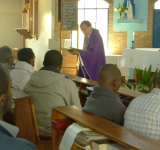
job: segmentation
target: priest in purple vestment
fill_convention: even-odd
[[[104,48],[103,41],[101,36],[98,30],[97,29],[93,29],[91,23],[88,21],[83,21],[80,26],[82,32],[84,33],[85,37],[84,43],[83,46],[83,51],[79,52],[75,51],[70,53],[75,55],[79,55],[80,62],[78,76],[93,80],[97,81],[100,68],[105,64],[106,64]]]

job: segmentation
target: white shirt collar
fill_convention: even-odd
[[[90,37],[91,34],[93,30],[93,28],[91,32],[87,37]]]
[[[14,137],[16,137],[19,131],[19,128],[10,124],[7,123],[1,120],[0,121],[0,125],[4,127],[2,128],[5,128],[9,133],[10,131],[10,134]]]

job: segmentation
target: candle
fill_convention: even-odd
[[[135,32],[133,32],[133,41],[135,41]]]

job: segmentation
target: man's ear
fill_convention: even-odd
[[[57,69],[60,73],[62,66],[62,64],[61,64],[54,69]]]
[[[117,87],[118,82],[119,81],[115,80],[113,82],[113,87]]]
[[[0,94],[0,106],[4,106],[3,105],[5,102],[6,98],[6,94],[2,94],[1,96]]]

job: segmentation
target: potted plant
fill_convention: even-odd
[[[142,74],[142,71],[138,68],[134,68],[136,69],[137,77],[138,75],[137,82],[138,83],[130,83],[126,82],[126,86],[130,89],[135,91],[139,91],[144,93],[148,93],[151,92],[154,80],[155,80],[157,73],[158,69],[158,67],[151,78],[151,72],[152,66],[151,64],[149,68],[147,72],[145,67],[144,74]]]

